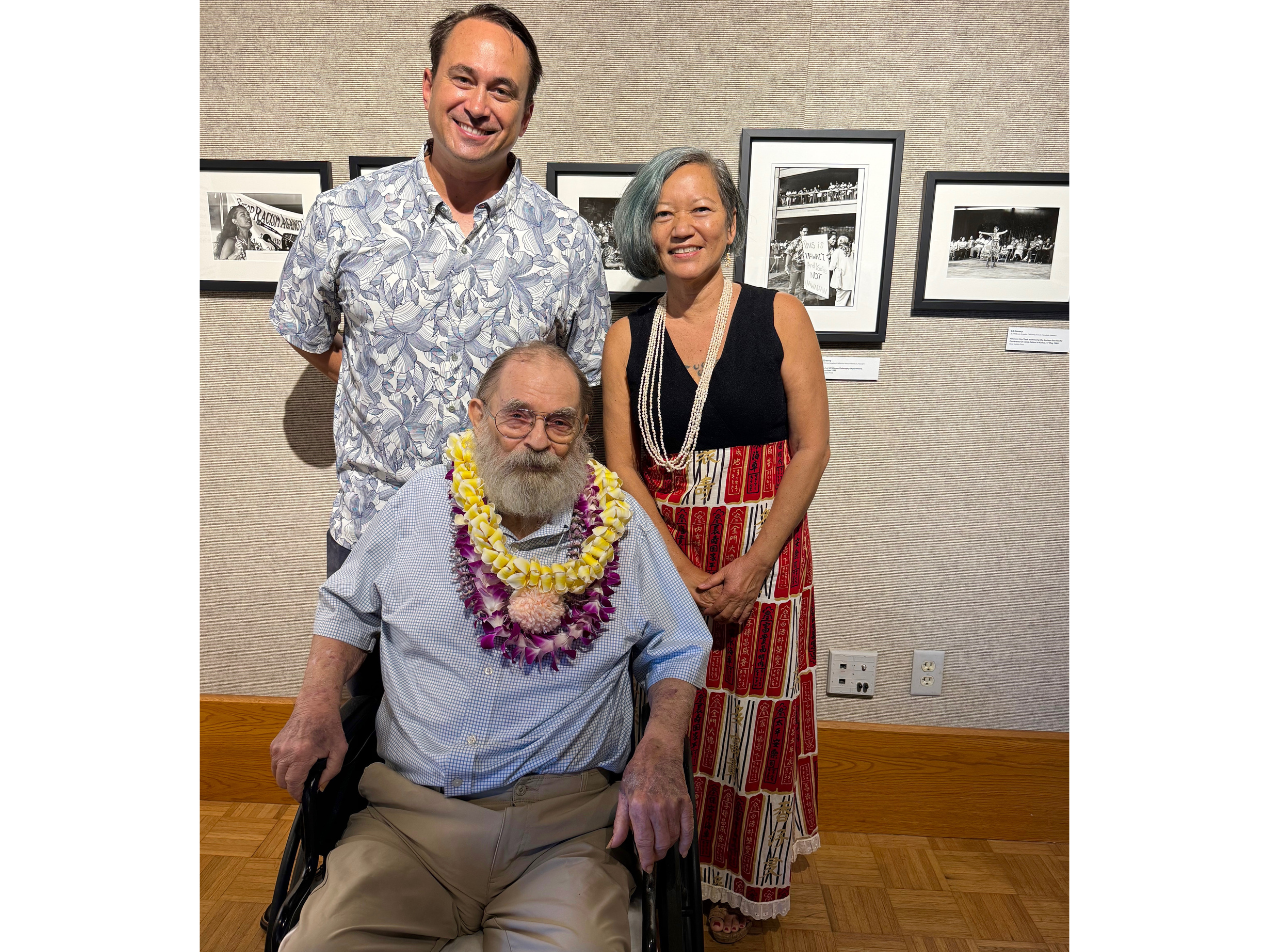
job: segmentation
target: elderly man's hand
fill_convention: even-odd
[[[285,788],[295,800],[301,801],[305,780],[317,759],[326,758],[327,762],[318,785],[323,788],[341,769],[348,747],[341,722],[337,693],[332,704],[331,699],[311,700],[300,697],[289,720],[270,746],[272,771],[279,786]]]
[[[681,856],[686,856],[691,847],[694,831],[694,817],[691,799],[685,783],[682,745],[645,736],[627,765],[622,780],[610,849],[624,841],[628,833],[632,833],[641,868],[649,872],[656,861],[662,859],[677,842]]]

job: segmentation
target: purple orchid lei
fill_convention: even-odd
[[[482,559],[470,536],[467,525],[455,523],[453,569],[461,598],[475,616],[475,626],[481,648],[500,651],[503,657],[527,671],[537,666],[558,671],[560,664],[574,661],[579,650],[586,650],[603,632],[603,627],[614,613],[610,596],[621,581],[618,571],[619,541],[612,543],[613,553],[604,574],[589,585],[582,594],[563,593],[564,613],[560,623],[552,632],[536,633],[527,631],[509,617],[508,607],[512,591]],[[569,534],[570,558],[576,558],[592,529],[602,524],[603,510],[598,501],[598,490],[592,481],[580,495],[574,506]],[[463,510],[453,502],[451,490],[452,512],[461,515]],[[446,479],[452,483],[454,470],[451,465]]]

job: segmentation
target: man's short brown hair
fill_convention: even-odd
[[[498,4],[490,3],[480,3],[465,11],[454,11],[435,23],[431,31],[429,47],[433,74],[437,71],[444,47],[451,33],[458,24],[468,19],[479,19],[502,26],[518,38],[525,46],[529,54],[531,70],[526,99],[527,104],[533,103],[536,90],[543,75],[543,69],[535,41],[524,24],[516,14]]]

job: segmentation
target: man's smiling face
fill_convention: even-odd
[[[433,137],[432,159],[443,167],[487,173],[496,170],[527,127],[533,108],[525,102],[531,74],[531,60],[525,45],[503,26],[473,18],[457,23],[445,44],[434,76],[431,69],[424,72],[423,94]]]

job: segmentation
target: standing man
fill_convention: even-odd
[[[338,490],[331,514],[327,550],[328,576],[340,567],[365,526],[417,469],[439,462],[448,435],[466,429],[465,409],[480,378],[498,354],[524,341],[545,340],[565,348],[592,384],[598,382],[602,345],[611,317],[599,242],[585,221],[528,178],[510,149],[529,126],[542,67],[534,40],[517,15],[495,4],[481,4],[437,21],[430,35],[431,68],[424,70],[422,89],[431,135],[416,159],[377,170],[320,195],[306,217],[283,270],[269,318],[280,333],[304,358],[337,383],[334,420]]]
[[[803,239],[808,235],[808,228],[803,227],[800,231],[798,236],[791,240],[789,247],[789,262],[790,286],[789,293],[801,301],[805,302],[805,253],[803,247]]]

